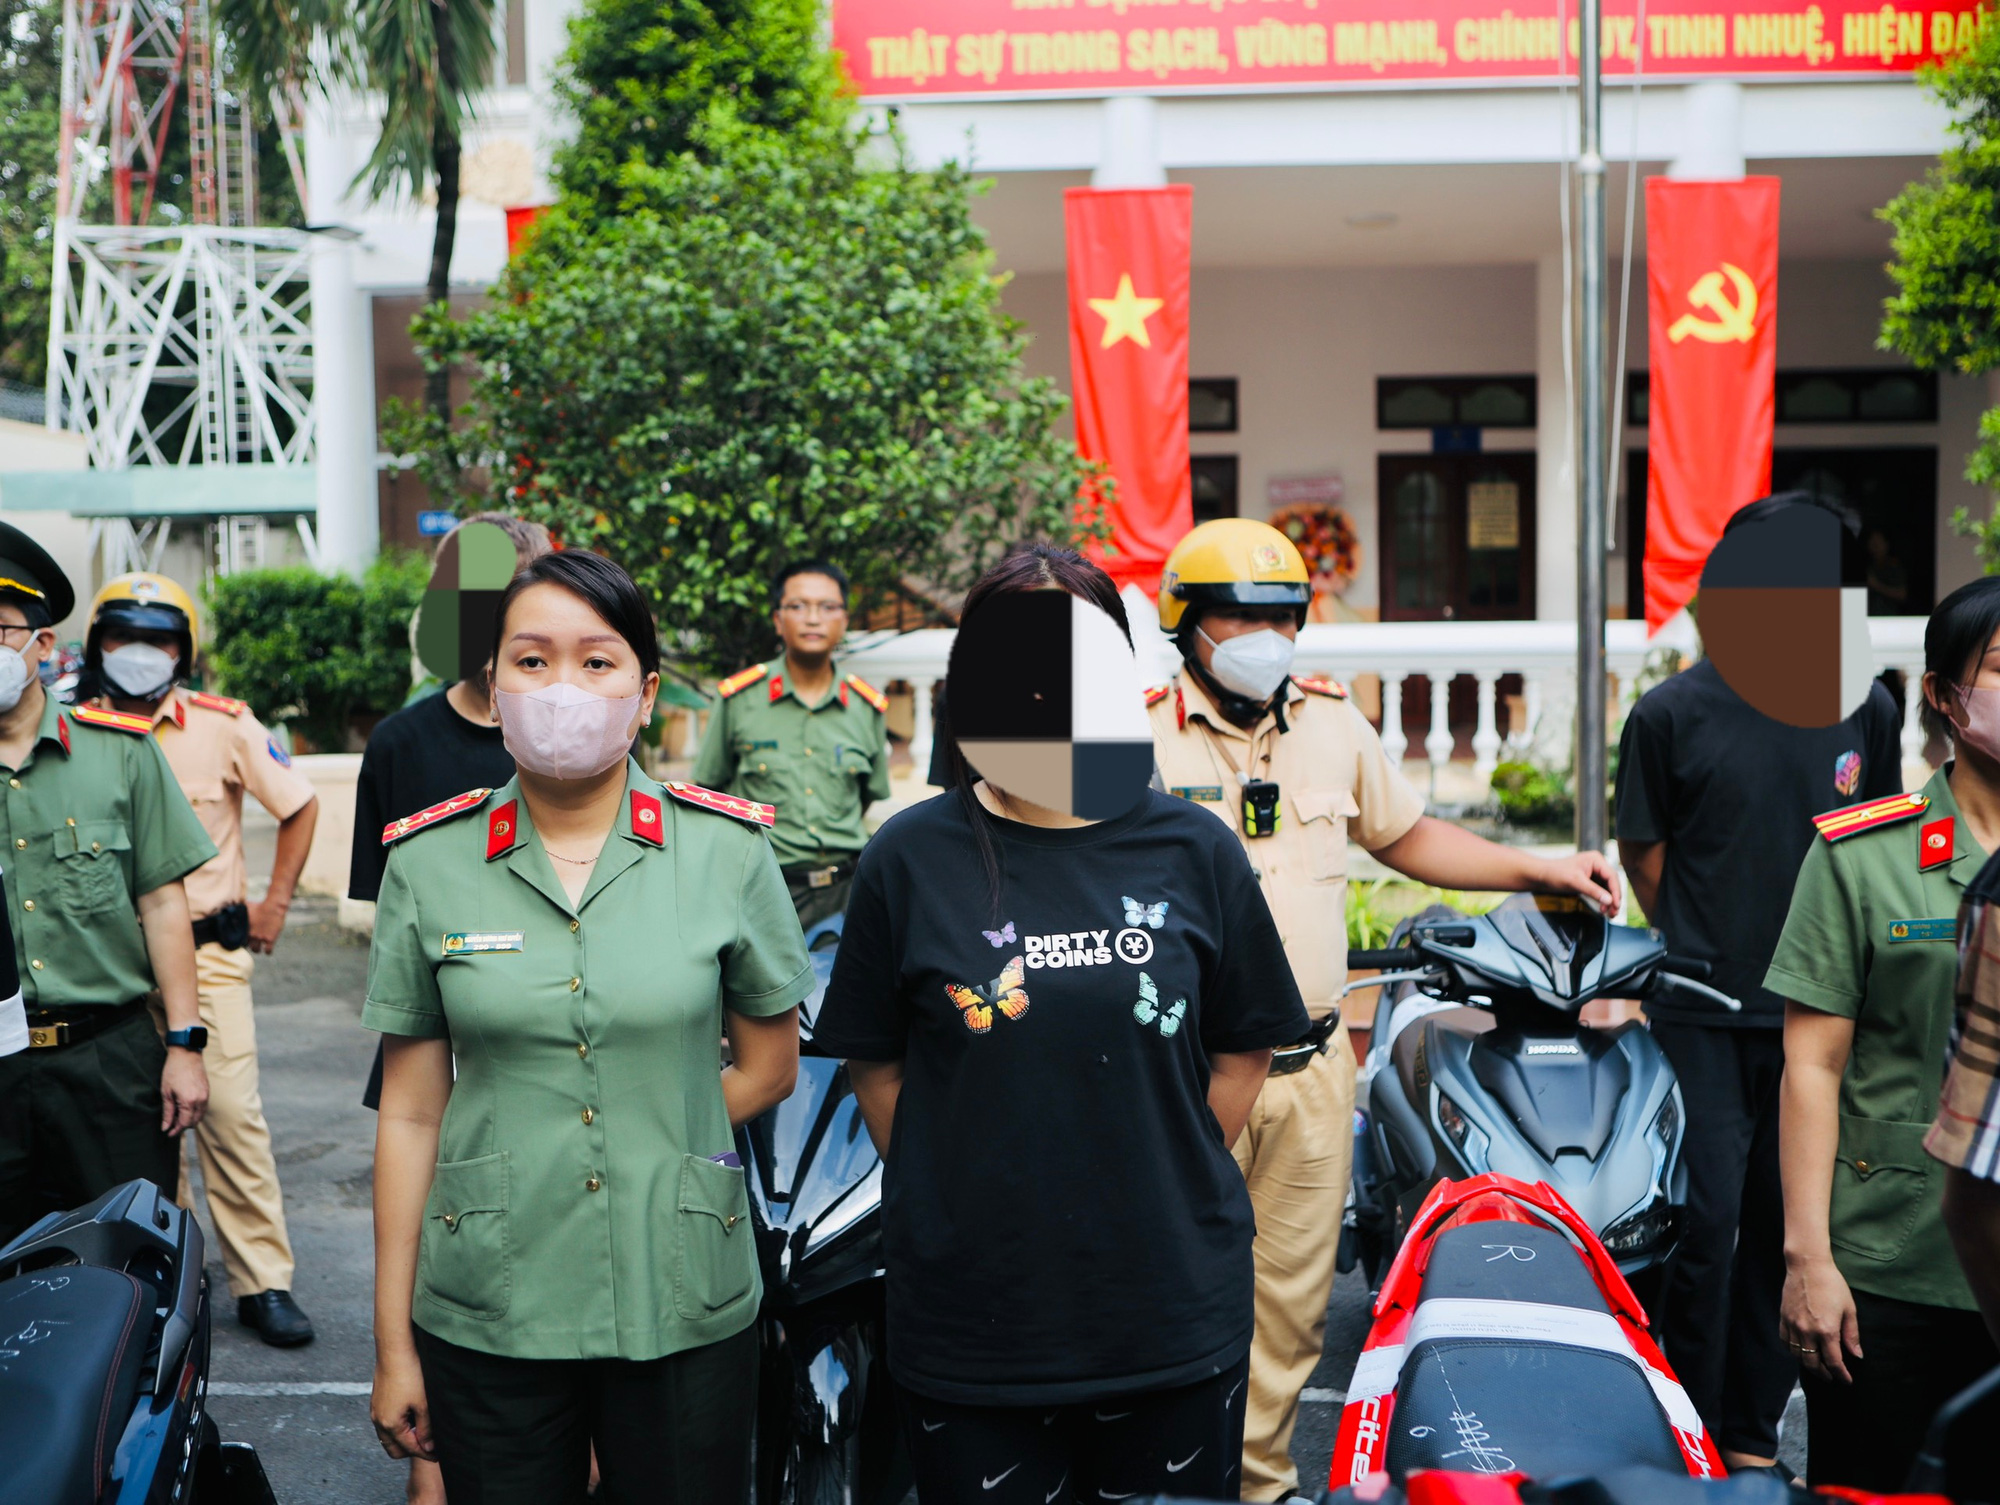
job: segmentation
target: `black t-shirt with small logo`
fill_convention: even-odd
[[[997,911],[962,797],[949,792],[895,816],[860,857],[839,954],[814,1035],[819,1048],[844,1058],[905,1063],[883,1193],[891,1369],[903,1385],[939,1400],[1002,1406],[1070,1402],[1190,1383],[1223,1371],[1246,1353],[1252,1331],[1252,1214],[1244,1183],[1206,1101],[1211,1055],[1277,1048],[1311,1027],[1258,881],[1233,833],[1209,812],[1152,790],[1125,817],[1060,831],[989,819],[1003,876]]]
[[[1834,808],[1901,793],[1900,713],[1891,693],[1877,680],[1858,713],[1832,727],[1804,729],[1776,721],[1753,708],[1729,687],[1711,661],[1704,660],[1647,692],[1629,714],[1621,739],[1615,805],[1616,836],[1622,843],[1666,842],[1659,899],[1648,920],[1665,934],[1671,952],[1712,962],[1711,985],[1743,1002],[1741,1015],[1691,1002],[1648,1002],[1651,1017],[1723,1027],[1779,1027],[1783,1021],[1784,1002],[1761,985],[1785,922],[1800,867],[1817,833],[1811,818]]]

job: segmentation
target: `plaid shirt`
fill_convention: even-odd
[[[2000,906],[1980,893],[1988,886],[1983,873],[1968,892],[1958,923],[1959,966],[1950,1063],[1936,1118],[1925,1140],[1926,1150],[1936,1159],[1982,1179],[2000,1183]]]

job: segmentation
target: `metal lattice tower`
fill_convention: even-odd
[[[301,232],[256,226],[255,125],[219,85],[205,0],[65,0],[62,115],[46,412],[48,425],[85,435],[92,466],[304,464],[313,458],[312,341],[309,301],[309,238]],[[188,115],[193,214],[184,224],[161,217],[156,192],[175,104],[184,97]]]

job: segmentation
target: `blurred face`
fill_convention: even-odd
[[[810,657],[829,653],[841,642],[847,623],[847,610],[839,582],[823,574],[803,573],[794,575],[784,583],[780,602],[773,615],[774,628],[788,652]]]
[[[1232,638],[1267,629],[1275,630],[1288,640],[1296,640],[1298,632],[1295,608],[1288,606],[1234,606],[1205,610],[1198,619],[1195,646],[1203,670],[1212,670],[1215,646]]]
[[[632,736],[650,719],[660,676],[642,672],[636,653],[619,632],[580,597],[559,586],[543,582],[524,590],[510,606],[503,628],[499,658],[491,670],[493,687],[501,692],[527,694],[563,683],[607,699],[641,696],[639,712],[629,731]]]
[[[28,626],[26,614],[18,605],[0,602],[0,645],[16,651],[32,669],[40,665],[55,649],[55,635],[53,628],[34,629]]]
[[[1958,686],[1975,690],[2000,690],[2000,630],[1996,632],[1983,651],[1969,661],[1957,682]],[[1958,728],[1968,724],[1968,713],[1954,686],[1935,674],[1926,674],[1924,682],[1924,693],[1933,706],[1944,713]]]

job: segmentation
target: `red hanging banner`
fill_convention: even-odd
[[[1188,371],[1192,187],[1177,185],[1154,189],[1069,189],[1065,193],[1073,382],[1078,445],[1084,457],[1106,464],[1117,485],[1111,513],[1112,549],[1101,561],[1121,586],[1132,582],[1153,593],[1167,553],[1192,526],[1188,431]]]
[[[1769,491],[1773,444],[1779,178],[1766,176],[1714,182],[1677,181],[1653,176],[1646,181],[1649,309],[1649,472],[1645,534],[1645,613],[1649,631],[1656,631],[1695,594],[1703,565],[1732,513]]]

